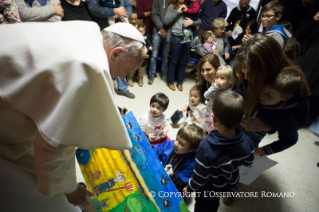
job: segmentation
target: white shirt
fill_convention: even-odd
[[[164,130],[162,129],[167,128],[167,119],[165,115],[163,114],[156,118],[153,118],[150,113],[151,112],[146,112],[139,120],[139,122],[138,122],[143,132],[147,133],[148,134],[155,134],[156,136],[155,140],[159,140],[160,138],[160,133]]]

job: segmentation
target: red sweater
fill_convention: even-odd
[[[151,19],[151,15],[150,17],[145,17],[144,13],[147,12],[151,12],[152,10],[152,6],[153,0],[138,0],[136,6],[136,7],[138,11],[138,17],[141,19],[143,19],[143,23],[146,27],[146,33],[148,33],[152,34],[153,29],[154,25]]]
[[[197,14],[200,10],[200,8],[201,0],[197,0],[197,1],[193,3],[192,1],[193,4],[191,8],[189,10],[187,7],[186,12],[186,13],[193,14]],[[199,3],[196,3],[197,2]]]

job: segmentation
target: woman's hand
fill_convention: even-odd
[[[189,18],[185,18],[183,22],[184,27],[187,27],[192,25],[193,23],[193,21]]]
[[[57,15],[61,17],[65,16],[64,15],[64,11],[60,4],[62,3],[59,1],[57,3],[53,4],[53,6],[56,12],[56,16]]]
[[[167,37],[167,33],[168,33],[167,29],[162,28],[161,31],[161,35],[164,39],[165,38]]]
[[[241,122],[245,130],[246,131],[250,132],[259,131],[263,131],[267,132],[271,130],[271,127],[265,123],[261,120],[257,118],[250,118],[252,119],[248,120],[245,119]]]
[[[89,204],[89,199],[88,201],[87,196],[92,197],[90,196],[94,196],[94,193],[89,191],[81,185],[78,185],[77,189],[74,191],[68,194],[65,194],[66,197],[69,202],[74,205],[82,206],[88,204]]]
[[[187,7],[185,7],[187,6],[183,4],[182,6],[181,4],[178,10],[178,14],[179,12],[180,14],[184,12],[184,9],[185,11]]]
[[[319,21],[319,11],[318,13],[316,13],[315,17],[314,15],[314,20],[317,21]]]
[[[225,60],[229,59],[229,55],[230,57],[229,53],[225,53]]]
[[[254,151],[255,154],[261,157],[266,156],[266,154],[263,148],[264,147],[259,147],[261,148],[255,148]]]
[[[242,40],[243,44],[244,43],[249,40],[253,37],[254,37],[254,36],[250,34],[248,35],[245,34]]]

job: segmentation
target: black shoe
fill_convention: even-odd
[[[197,69],[195,68],[189,73],[194,74],[198,73],[197,72]]]

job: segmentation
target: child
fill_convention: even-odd
[[[191,2],[187,7],[182,10],[186,13],[186,17],[189,18],[194,21],[198,20],[198,14],[200,10],[201,6],[201,0],[190,0]],[[191,37],[190,30],[193,32],[193,35],[195,38],[195,43],[193,47],[194,47],[200,44],[199,40],[197,36],[196,37],[194,35],[195,27],[187,27],[181,26],[183,27],[183,31],[184,37],[181,43],[191,42],[190,35]]]
[[[218,52],[217,47],[216,49],[217,43],[218,42],[214,42],[212,34],[210,31],[208,31],[204,33],[203,32],[201,42],[203,46],[204,49],[209,53],[211,53]]]
[[[254,117],[257,117],[271,127],[272,131],[278,131],[278,140],[265,146],[258,148],[259,143],[266,133],[267,132],[247,132],[247,135],[250,136],[253,141],[255,149],[255,153],[260,156],[270,155],[284,150],[294,145],[298,139],[298,123],[294,114],[292,106],[286,107],[285,105],[287,100],[291,98],[296,90],[304,91],[307,84],[305,77],[301,70],[296,66],[289,66],[282,70],[272,78],[266,82],[260,95],[260,101],[254,113]]]
[[[245,35],[247,36],[251,36],[257,33],[258,31],[258,26],[256,20],[252,20],[248,22],[247,25],[246,29],[245,30]],[[242,46],[240,45],[235,45],[237,46],[232,46],[232,51],[236,51],[235,50],[240,48]]]
[[[195,166],[195,159],[196,151],[200,143],[204,138],[203,132],[201,128],[194,124],[186,125],[179,129],[175,141],[173,140],[167,141],[161,144],[154,146],[154,150],[159,159],[167,172],[178,191],[181,192],[186,185],[190,178],[192,173]]]
[[[204,117],[204,114],[206,110],[206,105],[201,102],[201,92],[200,94],[201,86],[199,85],[195,85],[190,89],[189,98],[189,103],[184,106],[184,107],[180,110],[183,114],[185,111],[184,118],[187,119],[188,124],[195,123],[200,126],[201,123]]]
[[[160,144],[169,139],[167,135],[168,129],[166,116],[162,113],[167,109],[169,103],[169,99],[168,98],[165,94],[161,93],[157,93],[151,98],[150,103],[150,111],[143,115],[139,120],[139,124],[142,130],[145,134],[149,141],[151,145]]]
[[[232,68],[228,65],[222,65],[217,69],[215,78],[212,83],[210,87],[204,94],[205,99],[209,99],[208,100],[206,104],[207,106],[207,111],[205,114],[205,122],[203,122],[202,127],[203,128],[205,132],[209,132],[214,129],[214,124],[212,119],[210,115],[212,111],[212,108],[215,97],[219,94],[223,92],[228,91],[232,88],[233,76],[233,72]]]
[[[262,8],[261,13],[261,22],[263,26],[264,28],[265,26],[265,31],[264,33],[269,36],[274,38],[281,46],[283,48],[285,43],[287,42],[288,38],[291,38],[291,35],[289,31],[282,26],[278,24],[278,22],[281,18],[284,7],[283,3],[279,1],[271,1]]]
[[[195,204],[195,211],[217,211],[219,204],[219,195],[209,195],[211,191],[217,192],[232,191],[236,186],[239,181],[239,166],[243,165],[248,166],[252,164],[254,159],[254,153],[252,140],[236,127],[242,120],[245,108],[243,99],[239,94],[232,92],[225,92],[215,97],[212,116],[215,124],[218,128],[218,131],[211,131],[200,144],[196,152],[195,167],[192,177],[189,181],[186,188],[183,189],[184,193],[196,191]]]
[[[152,43],[150,39],[145,36],[146,29],[145,25],[141,24],[137,26],[138,31],[142,34],[145,40],[147,49],[150,51],[152,51]],[[149,55],[145,54],[147,55],[144,55],[144,58],[149,58]]]

